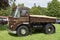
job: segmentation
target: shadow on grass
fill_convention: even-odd
[[[40,30],[36,30],[31,34],[28,35],[37,34],[44,33],[44,32]],[[9,35],[16,37],[20,37],[16,35],[18,34],[13,34],[9,33]],[[24,36],[19,36],[22,37],[26,37]]]
[[[8,33],[10,35],[16,37],[18,37],[16,34]]]
[[[17,34],[7,33],[11,36],[16,37],[27,37],[25,36],[18,36]]]
[[[0,31],[2,31],[6,30],[7,26],[8,25],[0,25]]]

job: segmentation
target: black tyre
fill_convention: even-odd
[[[50,34],[55,33],[55,28],[52,24],[49,24],[45,25],[45,26],[44,30],[45,28],[44,32],[47,34]]]
[[[27,36],[29,34],[29,30],[27,26],[20,26],[17,30],[17,35],[20,36]]]

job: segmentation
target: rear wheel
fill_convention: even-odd
[[[51,24],[47,24],[44,29],[44,32],[47,34],[51,34],[55,32],[55,27]]]
[[[27,26],[20,26],[17,30],[17,35],[20,36],[27,36],[29,34],[29,30]]]

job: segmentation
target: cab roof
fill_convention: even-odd
[[[20,6],[19,9],[22,10],[29,10],[29,8],[28,7],[24,7]]]

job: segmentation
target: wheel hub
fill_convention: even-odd
[[[50,27],[48,30],[49,31],[51,31]]]
[[[25,29],[21,29],[21,34],[26,34],[26,30]]]

